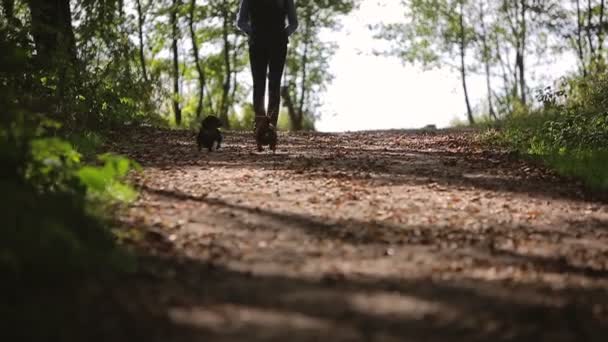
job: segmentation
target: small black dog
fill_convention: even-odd
[[[269,146],[273,153],[276,151],[277,139],[277,134],[276,129],[274,125],[270,123],[270,118],[266,116],[256,117],[256,122],[255,135],[257,146],[258,151],[260,152],[263,150],[263,146]]]
[[[222,125],[222,122],[216,117],[212,115],[209,115],[202,121],[200,130],[197,136],[197,141],[199,153],[203,147],[207,148],[210,153],[213,148],[213,144],[217,142],[216,150],[220,148],[223,138],[223,137],[219,129]]]

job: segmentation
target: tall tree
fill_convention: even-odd
[[[514,75],[513,73],[514,88],[521,104],[528,105],[528,72],[528,59],[535,56],[541,64],[548,59],[546,53],[550,45],[548,39],[556,23],[561,21],[563,1],[558,0],[502,0],[498,13],[498,22],[503,25],[502,34],[502,40],[508,44],[514,52],[514,56],[506,56],[513,59]]]
[[[142,0],[136,0],[137,16],[137,27],[139,43],[139,61],[141,66],[143,79],[147,84],[148,80],[148,75],[145,56],[144,49],[145,51],[144,31],[145,15],[142,6]]]
[[[603,56],[604,33],[605,19],[604,20],[605,9],[605,0],[601,0],[600,2],[599,9],[599,17],[597,26],[598,28],[597,36],[598,38],[598,56]]]
[[[237,78],[240,71],[238,67],[239,65],[239,57],[242,53],[244,44],[242,44],[242,40],[240,39],[239,35],[234,35],[232,45],[233,46],[232,53],[232,74],[231,89],[229,97],[230,104],[235,104],[237,100],[236,98],[237,90],[239,89],[239,85],[237,81]]]
[[[64,107],[72,102],[68,100],[70,89],[77,84],[75,80],[78,74],[77,61],[76,40],[72,23],[70,0],[45,1],[41,0],[28,0],[31,19],[31,35],[34,41],[36,53],[35,62],[38,68],[54,76],[49,78],[49,99],[52,104],[50,109],[56,119],[63,119],[67,121],[67,116],[74,115],[69,111]]]
[[[170,11],[171,36],[172,42],[173,66],[173,108],[176,124],[181,126],[182,119],[182,115],[180,103],[180,86],[179,57],[178,44],[179,38],[178,17],[180,2],[179,0],[172,0],[172,7]]]
[[[516,81],[518,94],[521,103],[525,105],[527,101],[526,74],[526,65],[525,63],[527,51],[528,25],[528,12],[529,8],[528,4],[528,0],[502,0],[501,11],[502,17],[507,24],[507,33],[504,38],[512,45],[515,51],[514,62],[516,73],[513,75]]]
[[[189,15],[188,20],[192,47],[192,51],[194,62],[198,77],[198,100],[196,110],[196,116],[198,119],[201,115],[203,108],[203,103],[205,92],[206,83],[204,70],[201,64],[200,57],[198,40],[195,28],[195,15],[197,6],[196,5],[196,0],[191,0],[189,10]]]
[[[31,15],[31,23],[32,27],[31,32],[33,36],[39,63],[48,65],[50,63],[56,66],[75,62],[76,58],[76,48],[75,37],[72,24],[72,20],[70,4],[70,0],[45,1],[47,0],[28,0],[28,3]]]
[[[603,51],[604,37],[604,29],[605,23],[604,19],[605,9],[605,0],[601,0],[600,2],[599,9],[598,30],[597,37],[598,35],[598,56],[602,56]]]
[[[554,28],[558,33],[572,40],[575,51],[578,58],[582,74],[586,75],[592,71],[597,71],[604,68],[605,58],[603,53],[604,49],[604,35],[606,23],[604,15],[605,11],[605,0],[587,0],[584,4],[579,0],[575,0],[575,9],[571,15],[567,9],[564,10],[567,16],[576,18],[574,25],[562,24],[561,27]]]
[[[590,52],[590,53],[593,57],[595,54],[595,49],[593,36],[592,32],[593,26],[593,8],[591,0],[587,0],[587,24],[585,28],[586,34],[588,40],[588,44]]]
[[[331,1],[309,0],[296,1],[300,25],[298,32],[290,38],[285,73],[281,95],[289,116],[292,130],[303,130],[305,120],[313,120],[317,109],[321,103],[320,96],[333,77],[328,71],[329,67],[328,61],[335,52],[337,46],[332,42],[321,41],[320,32],[324,30],[335,30],[340,28],[340,17],[351,12],[356,6],[356,2],[352,0],[337,0]]]
[[[228,9],[232,2],[228,0],[223,0],[220,6],[220,10],[222,22],[222,30],[223,50],[222,50],[224,65],[224,79],[222,87],[222,93],[220,105],[220,111],[219,115],[224,125],[224,127],[229,128],[230,124],[228,117],[228,113],[230,106],[229,100],[230,98],[231,85],[232,69],[231,50],[232,48],[230,40],[230,33],[232,30],[234,19],[233,13]]]
[[[493,101],[492,76],[491,71],[493,59],[493,48],[491,45],[490,33],[486,23],[486,9],[484,5],[486,0],[479,0],[478,11],[479,9],[479,24],[478,45],[480,48],[480,55],[484,68],[486,83],[487,99],[488,103],[489,115],[497,121],[498,118],[494,108]]]
[[[406,7],[405,22],[393,24],[381,25],[377,37],[391,42],[392,46],[389,50],[382,53],[399,57],[405,62],[414,63],[419,63],[425,68],[448,66],[458,71],[463,89],[467,117],[470,123],[475,123],[471,107],[467,83],[468,71],[467,52],[471,47],[471,43],[475,38],[474,31],[469,23],[471,19],[466,16],[471,13],[469,0],[402,0]],[[453,64],[454,57],[458,60],[457,64]]]
[[[472,111],[468,92],[466,63],[467,39],[466,29],[464,21],[464,0],[459,0],[458,22],[459,30],[458,37],[459,35],[459,42],[460,66],[460,70],[461,78],[467,111],[467,116],[470,123],[474,124],[475,122]]]
[[[584,76],[587,76],[587,63],[584,50],[582,31],[583,31],[584,27],[580,3],[580,0],[576,0],[576,14],[577,18],[576,39],[576,43],[578,55],[581,65],[582,72]]]
[[[307,74],[308,68],[309,50],[312,39],[312,28],[311,7],[308,7],[304,16],[303,25],[304,30],[302,40],[303,38],[303,50],[301,54],[301,73],[300,96],[299,103],[297,107],[297,112],[293,113],[290,113],[291,125],[292,130],[301,130],[303,125],[304,110],[304,106],[307,95],[307,90],[309,90],[307,86]]]

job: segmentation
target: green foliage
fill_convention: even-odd
[[[608,75],[604,73],[584,78],[575,78],[567,81],[559,89],[546,88],[538,92],[537,99],[543,103],[543,107],[537,110],[521,109],[510,114],[503,123],[503,129],[498,137],[492,136],[495,141],[541,159],[562,174],[581,178],[589,185],[596,188],[608,189],[608,110],[606,104],[608,97]]]
[[[293,126],[289,114],[285,112],[280,115],[277,125],[277,129],[280,131],[291,131]],[[303,116],[301,131],[315,131],[315,118],[308,115]]]
[[[61,275],[76,275],[89,270],[118,269],[126,270],[132,267],[132,263],[116,246],[111,232],[105,227],[103,218],[93,213],[99,213],[98,206],[92,203],[108,203],[133,199],[136,193],[121,180],[132,167],[132,162],[117,156],[105,155],[100,158],[104,165],[96,167],[83,165],[80,154],[67,142],[56,137],[36,136],[35,129],[29,130],[23,126],[18,130],[25,134],[18,138],[4,126],[0,130],[0,163],[4,170],[0,178],[0,214],[3,218],[3,238],[0,244],[0,271],[10,280],[22,280],[46,278]],[[21,150],[24,154],[9,153],[11,150]]]
[[[139,169],[138,165],[127,158],[111,154],[104,154],[99,156],[99,160],[104,164],[98,167],[90,166],[84,166],[78,169],[77,176],[80,181],[87,189],[87,194],[92,198],[106,202],[130,202],[136,198],[137,194],[131,187],[123,182],[128,172],[133,169]]]
[[[56,65],[41,64],[31,52],[33,47],[26,30],[15,32],[12,28],[0,27],[0,65],[2,69],[0,77],[0,207],[2,238],[0,242],[0,268],[4,282],[20,281],[59,280],[68,276],[76,277],[86,272],[131,269],[134,264],[115,243],[115,238],[107,226],[107,208],[120,202],[134,199],[135,193],[124,181],[125,174],[137,165],[119,156],[103,155],[95,165],[88,165],[86,160],[95,154],[101,142],[100,135],[82,128],[88,126],[99,130],[102,125],[88,125],[93,122],[105,124],[113,121],[105,118],[111,111],[140,106],[142,102],[132,101],[114,89],[126,89],[133,86],[122,85],[110,76],[82,68],[76,63],[65,60],[64,74]],[[88,87],[97,81],[109,91]]]
[[[94,156],[101,146],[103,142],[103,138],[100,134],[93,131],[86,131],[82,133],[76,133],[71,135],[67,138],[73,146],[75,150],[79,151],[83,156],[85,158]]]
[[[58,138],[35,138],[29,142],[31,150],[30,153],[31,158],[27,166],[25,177],[27,181],[34,185],[42,192],[66,191],[74,186],[74,176],[73,174],[80,164],[81,155],[73,149],[69,143]]]
[[[587,150],[576,150],[572,151],[564,150],[558,153],[547,154],[543,156],[543,160],[558,172],[564,175],[578,178],[584,180],[587,185],[595,189],[608,189],[608,172],[607,168],[608,162],[608,149],[589,149]]]
[[[571,80],[564,86],[568,88],[567,94],[564,89],[558,90],[546,88],[538,93],[537,99],[543,102],[543,107],[537,110],[531,110],[523,108],[510,114],[505,121],[506,135],[521,148],[533,151],[558,150],[602,149],[608,146],[608,110],[606,105],[608,90],[608,78],[606,74]]]
[[[279,116],[279,119],[277,123],[277,130],[282,131],[289,131],[292,126],[291,124],[291,120],[287,113],[281,113],[283,114]]]
[[[243,107],[240,115],[234,115],[230,117],[230,129],[238,131],[252,131],[254,126],[255,116],[254,110],[252,105],[248,104]]]
[[[471,11],[469,1],[463,0],[414,0],[407,2],[406,23],[381,24],[375,27],[376,31],[376,37],[390,42],[392,46],[386,51],[377,51],[378,54],[400,57],[404,62],[413,63],[419,63],[422,67],[430,69],[447,65],[457,67],[447,61],[455,58],[457,53],[457,46],[463,42],[466,47],[474,38],[473,28],[467,23],[462,28],[459,23],[461,2],[470,13]]]

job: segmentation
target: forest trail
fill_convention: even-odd
[[[149,129],[117,133],[108,149],[130,156],[143,165],[143,172],[134,177],[142,196],[121,216],[124,224],[142,234],[135,244],[142,255],[141,270],[120,289],[116,300],[130,303],[128,311],[138,323],[128,325],[130,340],[177,341],[604,341],[608,333],[608,202],[605,195],[591,195],[579,184],[558,177],[545,169],[498,150],[489,150],[476,142],[474,131],[396,131],[329,134],[315,133],[281,134],[278,153],[256,153],[251,133],[227,133],[223,150],[212,154],[196,151],[193,132]],[[128,340],[126,334],[106,332],[114,340]]]

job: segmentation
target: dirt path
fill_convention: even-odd
[[[124,223],[141,233],[142,269],[139,275],[127,282],[119,300],[131,302],[133,316],[144,310],[157,320],[152,324],[143,318],[129,330],[134,337],[157,341],[604,341],[608,335],[608,206],[605,198],[592,198],[582,187],[499,151],[487,151],[475,144],[474,133],[429,133],[396,131],[368,133],[282,135],[278,154],[256,153],[249,134],[228,134],[222,153],[196,153],[191,132],[147,130],[118,138],[111,148],[137,159],[145,170],[136,180],[143,194],[124,216]]]

